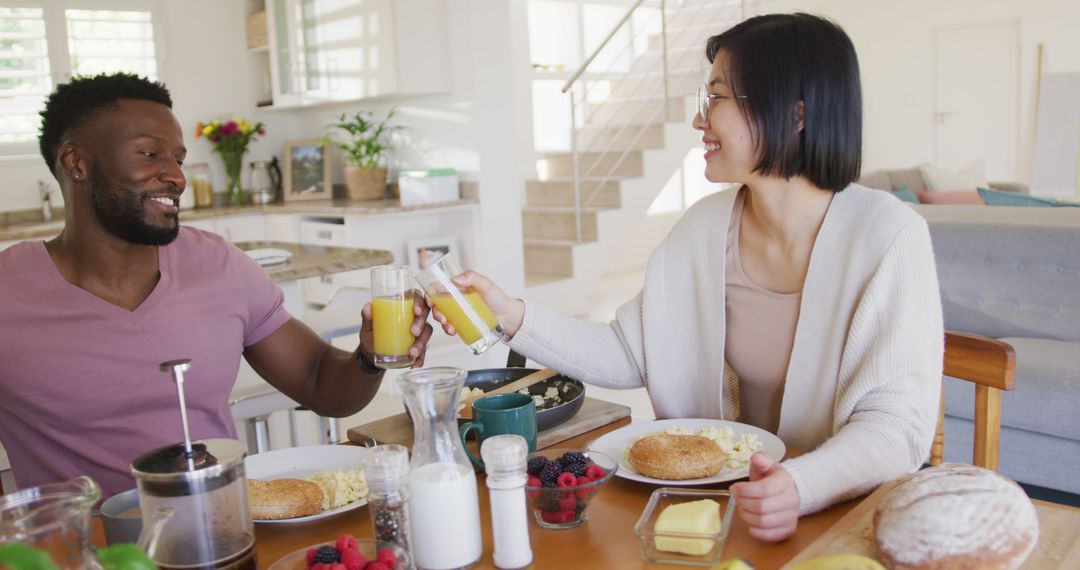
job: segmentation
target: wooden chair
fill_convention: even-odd
[[[999,457],[1001,424],[1001,391],[1014,389],[1015,363],[1015,351],[1008,343],[977,335],[946,330],[943,375],[975,383],[974,444],[973,461],[974,465],[997,471],[999,466]],[[944,437],[943,430],[945,405],[943,389],[937,426],[932,446],[930,464],[937,465],[943,463],[944,449]]]

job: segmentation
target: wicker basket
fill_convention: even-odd
[[[355,201],[380,200],[385,197],[387,186],[387,168],[364,169],[354,166],[345,166],[345,181],[349,200]]]
[[[267,20],[266,11],[260,11],[248,15],[246,19],[246,44],[249,49],[260,48],[268,45]]]

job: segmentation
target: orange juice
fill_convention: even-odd
[[[445,316],[466,344],[470,345],[481,339],[486,331],[482,331],[475,325],[468,312],[474,313],[487,326],[487,330],[494,329],[498,323],[493,313],[477,291],[463,292],[464,297],[468,304],[468,308],[461,307],[456,299],[449,293],[436,294],[430,299],[436,308]]]
[[[372,314],[374,334],[374,351],[376,355],[393,356],[406,356],[415,340],[410,330],[411,325],[414,319],[414,300],[411,296],[407,298],[375,298],[372,302]]]

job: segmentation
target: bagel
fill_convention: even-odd
[[[723,468],[726,457],[724,453],[716,443],[707,437],[696,435],[679,435],[663,433],[644,437],[635,442],[628,451],[628,459],[632,467],[641,474],[650,477],[668,480],[683,480],[714,476]]]
[[[252,518],[256,520],[271,520],[300,517],[314,514],[320,511],[323,501],[323,493],[320,487],[313,482],[297,479],[284,478],[268,481],[248,480],[248,500]]]

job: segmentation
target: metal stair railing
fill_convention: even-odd
[[[650,127],[669,118],[669,40],[675,43],[691,30],[692,26],[686,26],[673,38],[669,38],[666,13],[669,4],[687,5],[678,0],[659,0],[657,11],[645,20],[636,22],[636,29],[631,30],[625,47],[615,54],[607,68],[600,73],[590,72],[590,68],[599,55],[632,20],[635,14],[643,8],[653,8],[657,3],[637,0],[560,90],[569,96],[571,125],[571,150],[576,242],[582,242],[582,216],[599,192],[612,178]],[[637,116],[644,111],[649,115],[640,125],[623,121],[603,149],[597,151],[593,148],[599,136],[610,131],[612,122],[620,115],[616,112],[600,123],[589,121],[589,91],[616,73],[625,74],[620,70],[612,69],[627,52],[633,57],[634,40],[654,22],[659,16],[660,46],[660,86],[646,90],[647,81],[656,73],[655,68],[629,72],[640,76],[632,87],[635,97],[628,100],[635,105],[629,112]],[[578,138],[587,127],[597,135],[582,147]],[[746,0],[740,0],[734,21],[742,20],[746,11]],[[596,179],[582,201],[582,181],[590,177]],[[647,109],[658,90],[662,103],[649,113]],[[582,156],[593,153],[592,161],[582,173]],[[611,165],[603,171],[597,171],[608,156],[615,156]],[[698,16],[711,3],[702,0],[693,15]],[[620,152],[612,148],[618,144],[626,145]],[[619,103],[618,111],[628,103]],[[731,2],[718,2],[715,4],[731,4]]]

